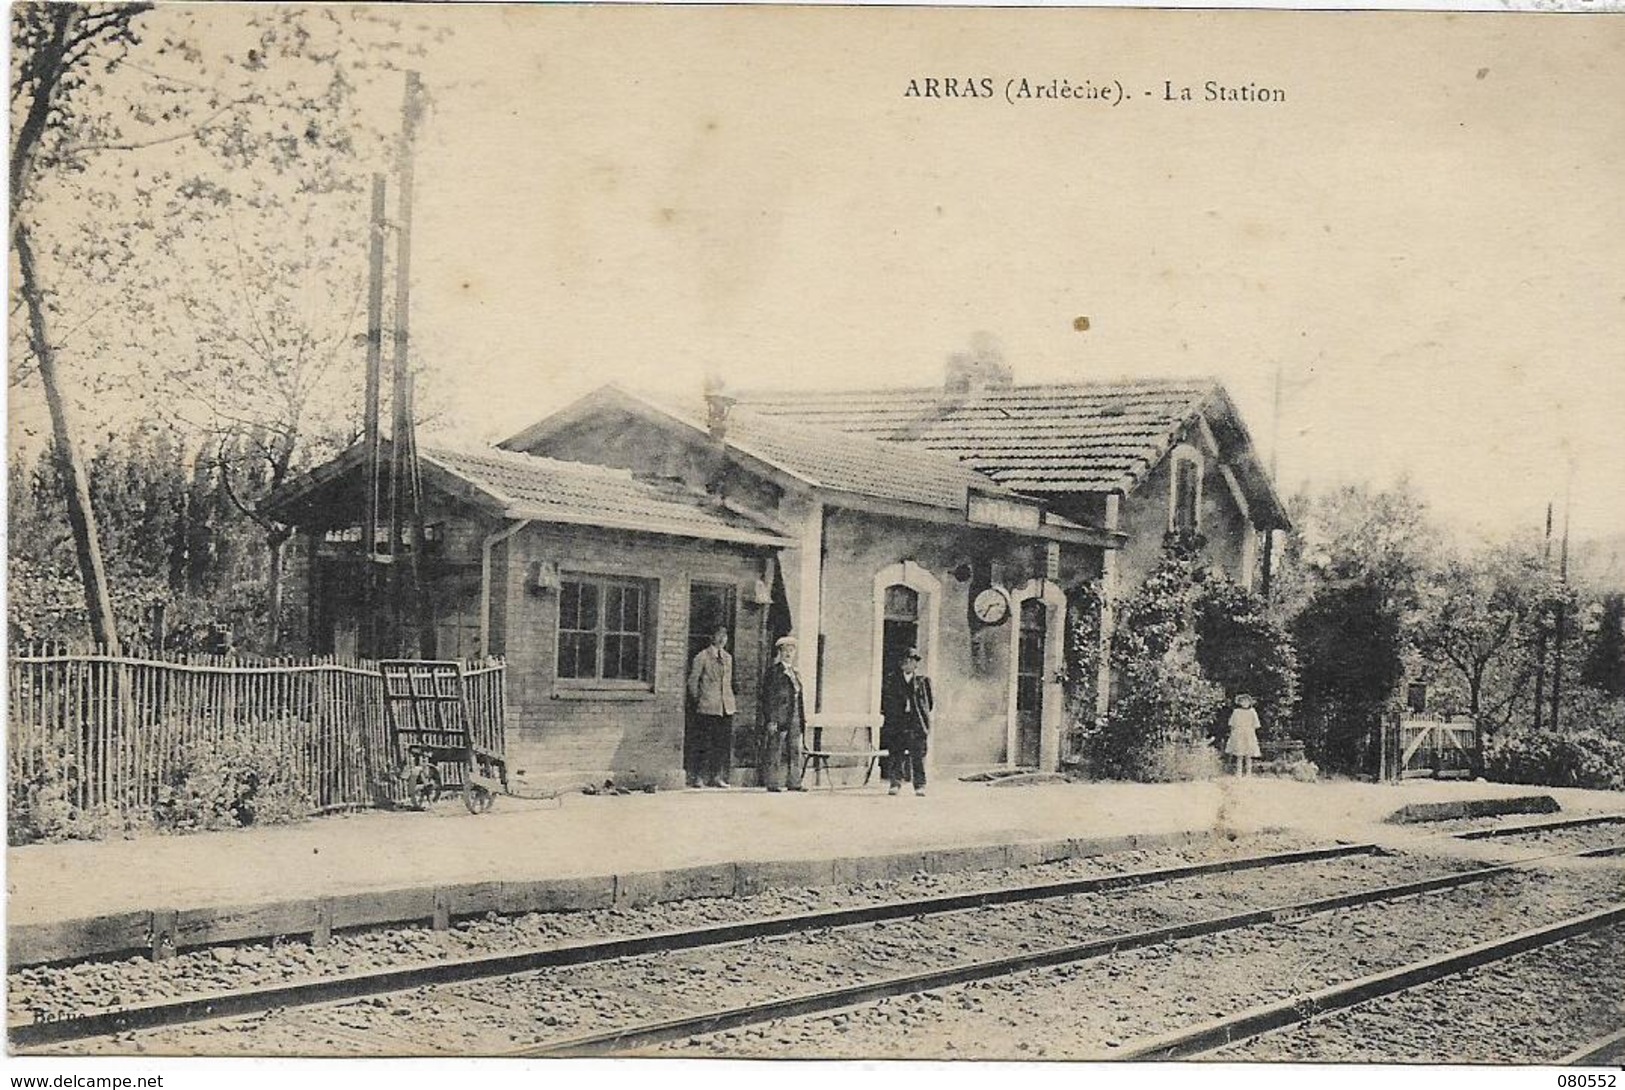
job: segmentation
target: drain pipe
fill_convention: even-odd
[[[480,638],[480,650],[482,658],[490,658],[490,643],[492,556],[494,547],[512,537],[530,525],[533,520],[524,519],[515,521],[508,526],[485,537],[482,543]]]

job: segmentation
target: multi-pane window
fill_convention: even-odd
[[[653,638],[651,581],[646,580],[578,576],[561,579],[560,592],[557,676],[564,679],[649,681]]]

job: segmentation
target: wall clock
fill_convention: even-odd
[[[979,592],[972,601],[972,609],[975,616],[982,624],[990,626],[1002,624],[1009,618],[1011,611],[1011,603],[1008,594],[1002,588],[990,586]]]

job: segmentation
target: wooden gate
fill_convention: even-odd
[[[1470,720],[1446,721],[1404,718],[1390,723],[1388,730],[1388,766],[1385,771],[1389,778],[1471,778],[1476,764],[1476,725]]]

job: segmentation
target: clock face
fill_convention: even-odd
[[[977,618],[984,624],[995,625],[1003,623],[1009,615],[1010,609],[1009,599],[1003,591],[994,587],[989,587],[980,592],[973,601],[973,610]]]

